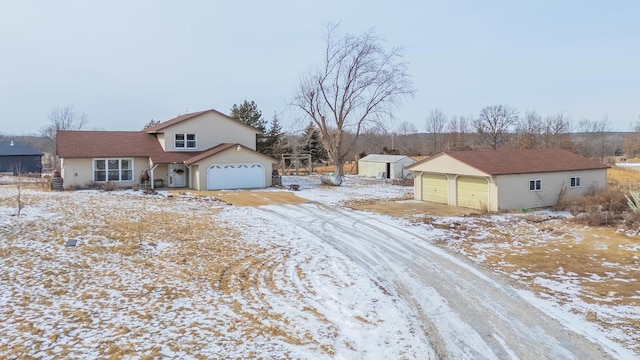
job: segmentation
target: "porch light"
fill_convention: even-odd
[[[241,146],[239,143],[236,148],[236,151],[240,151],[241,150]]]

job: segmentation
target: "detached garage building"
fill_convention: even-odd
[[[549,149],[532,149],[530,150],[489,150],[467,151],[446,151],[407,167],[414,174],[414,191],[415,199],[491,211],[514,209],[548,207],[556,204],[561,195],[569,197],[579,195],[593,188],[606,188],[607,172],[609,166],[565,150]]]
[[[406,167],[416,162],[415,160],[403,155],[370,154],[358,160],[358,175],[383,178],[392,179],[400,179],[411,178],[412,174]]]
[[[34,147],[28,144],[11,141],[2,141],[0,144],[0,173],[10,173],[15,176],[18,175],[18,171],[23,174],[32,173],[41,173],[42,169],[41,159],[43,154]]]

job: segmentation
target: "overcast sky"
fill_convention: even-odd
[[[438,107],[449,117],[455,115],[476,116],[485,105],[506,104],[520,111],[537,110],[542,116],[563,112],[576,120],[600,120],[607,115],[613,130],[629,130],[640,114],[640,1],[563,0],[499,1],[345,1],[272,0],[268,1],[54,1],[6,0],[0,1],[0,134],[33,134],[48,123],[47,116],[54,107],[72,104],[77,111],[87,113],[90,128],[109,130],[140,130],[150,119],[167,120],[179,114],[213,108],[225,113],[244,100],[254,100],[268,121],[277,113],[287,131],[293,131],[298,114],[288,106],[300,77],[320,63],[327,23],[340,21],[343,32],[359,33],[372,27],[386,39],[386,46],[403,46],[417,94],[401,104],[391,128],[407,120],[423,131],[428,111]]]

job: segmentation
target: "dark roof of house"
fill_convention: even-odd
[[[207,110],[191,113],[181,115],[175,118],[171,119],[150,127],[144,130],[145,131],[150,134],[158,133],[162,133],[164,129],[170,126],[198,116],[210,112],[215,113],[224,117],[232,121],[234,121],[253,130],[257,133],[260,133],[260,131],[253,127],[243,123],[238,120],[233,118],[218,111],[214,109]]]
[[[437,157],[447,155],[479,170],[491,175],[500,175],[533,173],[586,170],[599,169],[606,169],[611,167],[602,163],[565,150],[555,149],[504,149],[502,150],[449,151],[441,152],[433,157],[427,158],[406,168],[410,169],[416,167]]]
[[[14,141],[2,141],[0,144],[0,156],[39,156],[43,153],[31,145]]]

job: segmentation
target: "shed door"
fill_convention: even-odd
[[[248,164],[214,164],[208,169],[207,176],[207,190],[231,189],[254,188],[261,188],[265,187],[265,169],[261,164],[253,163]]]
[[[447,176],[443,174],[423,173],[422,176],[422,200],[440,203],[448,204],[448,183]]]
[[[486,209],[488,202],[488,183],[486,178],[482,177],[468,177],[462,176],[457,178],[457,206],[459,206],[477,209]]]

